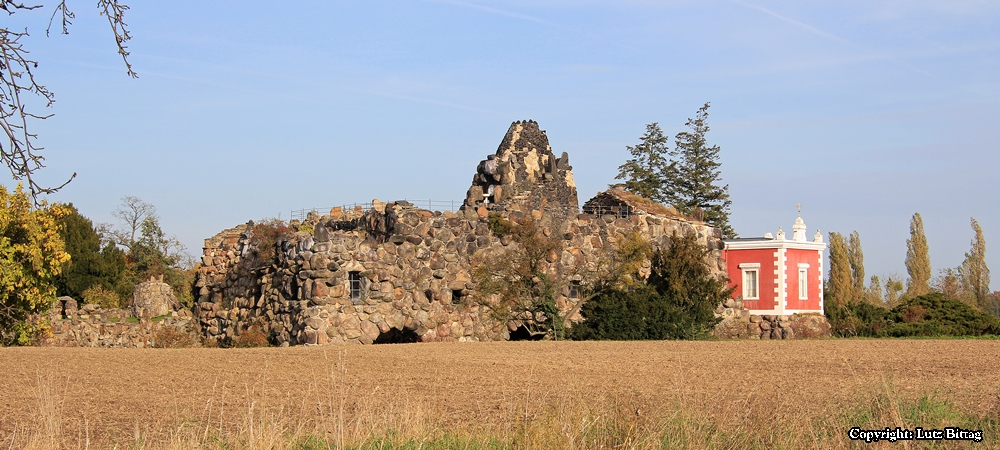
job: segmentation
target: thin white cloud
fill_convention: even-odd
[[[426,0],[428,1],[466,8],[473,9],[490,14],[519,19],[533,22],[545,25],[563,28],[557,24],[538,17],[499,9],[487,6],[456,0]]]
[[[827,32],[794,19],[779,14],[766,8],[748,3],[741,0],[731,0],[747,8],[756,10],[762,12],[785,22],[804,29],[814,34],[836,41],[852,45],[855,45],[848,40]]]

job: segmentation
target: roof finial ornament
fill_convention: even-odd
[[[796,204],[797,211],[799,216],[801,216],[801,204],[799,203]]]

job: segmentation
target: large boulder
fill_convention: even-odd
[[[832,329],[826,317],[817,313],[807,313],[803,314],[794,314],[789,317],[790,324],[789,329],[792,330],[796,338],[823,338],[832,336]]]
[[[133,303],[130,311],[133,316],[139,318],[150,318],[167,314],[177,308],[178,303],[171,287],[162,281],[162,275],[158,278],[151,278],[149,281],[137,284],[133,293]]]

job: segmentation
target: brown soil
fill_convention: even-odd
[[[162,349],[1,348],[0,357],[0,443],[15,430],[38,430],[39,414],[57,417],[62,436],[88,436],[95,443],[120,442],[125,435],[166,433],[185,422],[224,429],[236,425],[234,421],[268,408],[277,416],[290,417],[301,423],[332,417],[342,410],[350,414],[378,411],[383,415],[420,415],[436,427],[470,428],[509,423],[540,412],[563,398],[595,403],[616,401],[631,408],[662,411],[678,407],[693,408],[718,417],[763,401],[790,414],[815,416],[869,400],[875,392],[888,388],[908,399],[930,394],[950,400],[962,411],[977,414],[1000,410],[1000,341],[970,340],[816,340],[800,341],[620,342],[564,342],[409,344],[338,348]]]

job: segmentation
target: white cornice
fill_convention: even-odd
[[[815,250],[824,251],[828,244],[824,242],[795,241],[791,240],[768,239],[770,240],[738,241],[740,240],[728,241],[724,241],[726,250],[753,249],[792,249]]]

